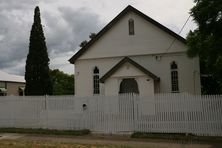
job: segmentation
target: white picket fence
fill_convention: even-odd
[[[0,127],[33,128],[64,129],[62,130],[89,129],[94,132],[108,133],[131,132],[136,131],[158,133],[190,133],[198,135],[213,136],[222,136],[222,95],[197,96],[186,94],[181,94],[157,94],[154,96],[141,97],[134,95],[129,95],[113,96],[109,97],[105,96],[79,97],[70,96],[26,97],[8,96],[4,97],[0,97]]]

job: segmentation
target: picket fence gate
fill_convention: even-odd
[[[148,96],[144,97],[131,94],[116,96],[99,96],[85,97],[63,96],[42,96],[38,97],[28,96],[25,97],[11,96],[0,97],[0,128],[6,127],[27,128],[42,128],[53,129],[70,130],[89,129],[94,132],[109,133],[128,133],[136,131],[158,133],[190,133],[205,136],[222,136],[222,95],[193,95],[185,93],[179,93],[177,94],[155,94],[155,96]]]

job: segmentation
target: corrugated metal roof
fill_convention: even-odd
[[[25,81],[24,76],[20,76],[6,73],[7,72],[0,71],[0,81],[5,81],[14,82],[18,82],[25,83]]]

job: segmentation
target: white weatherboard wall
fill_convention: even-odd
[[[205,136],[222,136],[222,96],[218,95],[206,96],[184,94],[156,94],[153,99],[148,96],[125,95],[115,96],[102,96],[80,97],[69,96],[31,97],[20,97],[14,96],[0,97],[0,128],[12,128],[38,128],[53,129],[68,130],[89,129],[93,132],[109,133],[128,132],[140,131],[140,132],[163,133],[188,133]],[[86,109],[81,106],[84,104],[88,105]]]
[[[139,89],[140,92],[139,92],[141,96],[154,96],[154,81],[151,77],[145,76],[141,77],[138,77],[137,79],[139,86],[138,85]]]
[[[110,96],[114,95],[118,95],[119,93],[119,88],[120,80],[118,78],[114,78],[112,77],[108,79],[107,80],[105,83],[105,87],[104,85],[105,89],[105,95]]]
[[[159,77],[160,77],[160,93],[171,93],[171,73],[170,64],[174,61],[175,61],[178,67],[179,88],[179,92],[186,92],[194,94],[200,94],[201,92],[200,75],[199,62],[199,58],[188,58],[186,53],[174,53],[176,54],[170,53],[172,54],[165,54],[159,55],[161,59],[157,60],[155,56],[135,56],[131,57],[131,58],[145,68]]]
[[[96,66],[99,68],[100,76],[101,77],[107,72],[122,59],[120,58],[106,58],[108,59],[90,60],[77,60],[75,63],[75,95],[78,96],[92,96],[93,94],[93,70],[95,67]],[[104,94],[104,90],[102,86],[104,84],[101,84],[101,94]]]
[[[118,95],[120,87],[120,85],[123,79],[128,78],[134,78],[136,81],[138,85],[139,93],[142,96],[153,96],[154,94],[154,83],[153,79],[148,76],[134,66],[129,63],[126,63],[120,68],[106,80],[104,84],[105,90],[105,95],[107,96],[114,95]]]
[[[201,94],[199,62],[199,58],[189,59],[186,54],[187,47],[185,44],[156,26],[147,21],[143,18],[132,12],[130,12],[122,18],[104,34],[82,55],[75,61],[75,92],[77,96],[89,96],[93,95],[93,68],[96,66],[100,69],[100,78],[122,59],[127,56],[160,78],[160,93],[171,93],[171,86],[170,63],[174,61],[178,64],[179,84],[179,92],[186,92],[194,94]],[[118,90],[121,79],[117,77],[110,77],[105,84],[101,84],[101,95],[114,95],[118,94]],[[135,35],[129,35],[128,28],[128,19],[134,19],[135,27]],[[150,87],[140,87],[141,95],[145,91],[155,91],[150,89]],[[144,82],[145,78],[139,78],[140,84],[145,86]],[[173,46],[168,50],[169,47],[173,40],[175,40]],[[127,73],[125,73],[126,77]]]
[[[201,90],[200,89],[199,60],[198,58],[191,59],[187,57],[186,53],[176,53],[172,54],[163,54],[159,60],[156,60],[156,57],[152,55],[134,56],[128,57],[130,58],[160,78],[160,93],[171,93],[171,76],[170,65],[172,61],[176,62],[178,66],[179,82],[179,86],[180,92],[186,92],[194,94],[200,94]],[[120,61],[123,57],[116,57],[114,58],[105,58],[95,59],[81,60],[77,60],[75,64],[75,88],[76,96],[93,96],[93,69],[96,65],[100,71],[100,78],[105,74]],[[114,95],[118,94],[119,90],[119,86],[116,84],[120,84],[120,77],[113,77],[116,75],[110,77],[103,85],[101,82],[101,95]],[[155,90],[150,90],[151,87],[144,86],[139,88],[142,93],[141,89],[148,92]],[[146,85],[145,84],[146,78],[140,78],[138,82],[142,85]],[[125,75],[131,74],[126,72]],[[144,76],[143,72],[140,76]],[[106,84],[110,84],[106,86],[103,86]],[[115,82],[111,82],[112,79]]]
[[[109,30],[97,41],[91,46],[89,50],[82,55],[79,59],[89,59],[109,57],[128,56],[140,55],[149,54],[154,54],[165,53],[167,49],[172,42],[175,38],[169,34],[162,30],[156,26],[145,20],[141,17],[133,13],[130,13],[125,16],[118,22]],[[174,44],[168,52],[184,52],[187,50],[187,46],[183,43],[176,39]],[[128,28],[128,19],[134,19],[135,27],[135,35],[129,35]]]

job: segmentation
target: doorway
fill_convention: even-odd
[[[120,82],[119,94],[131,94],[129,93],[135,94],[139,94],[139,91],[137,81],[133,78],[125,78],[127,79],[123,79],[121,83]]]

